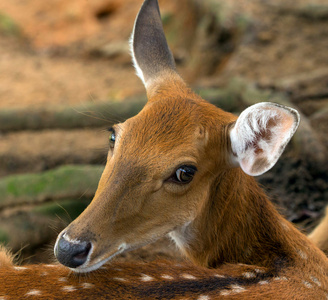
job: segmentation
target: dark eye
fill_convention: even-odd
[[[181,184],[186,184],[192,181],[193,178],[197,170],[198,169],[194,166],[180,166],[175,172],[170,179],[171,182],[173,182]]]
[[[114,128],[113,129],[112,127],[108,129],[109,133],[110,133],[109,138],[109,144],[111,148],[114,148],[116,137],[115,131]]]

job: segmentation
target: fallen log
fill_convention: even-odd
[[[103,166],[81,165],[67,165],[52,170],[37,174],[28,174],[8,176],[0,179],[0,210],[17,208],[26,205],[34,205],[51,201],[58,201],[64,199],[79,199],[82,195],[86,198],[92,198],[96,190],[101,174],[103,170]]]
[[[119,102],[111,102],[89,103],[74,107],[53,107],[14,109],[9,109],[0,111],[0,132],[5,133],[11,131],[50,129],[68,129],[92,127],[109,126],[114,122],[121,121],[126,119],[136,114],[141,110],[145,103],[145,100],[136,99],[134,100]]]
[[[0,111],[0,133],[6,133],[14,131],[31,130],[58,129],[67,129],[105,127],[117,122],[122,121],[135,115],[143,108],[146,102],[146,98],[136,98],[134,99],[127,99],[121,102],[116,101],[112,101],[93,103],[87,103],[74,107],[58,106],[38,108],[10,109]],[[237,79],[233,79],[225,88],[196,88],[197,92],[205,99],[217,106],[227,111],[239,111],[245,108],[242,99],[242,95],[250,91],[245,83]],[[264,102],[268,97],[268,92],[254,88],[253,93]]]
[[[71,164],[78,165],[99,164],[106,161],[108,146],[108,132],[93,128],[91,129],[53,130],[31,131],[10,132],[0,137],[0,178],[6,176],[25,173],[35,173],[56,168],[61,165],[66,165]]]
[[[299,5],[292,2],[286,4],[282,4],[273,2],[271,3],[267,3],[267,5],[278,11],[280,14],[284,14],[293,15],[297,17],[301,17],[307,19],[311,21],[326,21],[328,18],[328,5],[326,4],[316,4],[312,3],[303,5]]]
[[[307,72],[298,74],[291,76],[279,79],[278,81],[273,84],[274,87],[281,90],[296,90],[300,87],[305,85],[309,85],[314,82],[321,80],[325,78],[328,78],[328,68],[326,67],[322,67],[311,72]]]
[[[0,244],[4,244],[15,252],[25,247],[32,249],[36,247],[53,241],[58,233],[81,213],[87,206],[90,202],[90,200],[85,198],[80,199],[69,199],[58,201],[53,201],[44,204],[21,207],[18,210],[2,212],[0,220]]]

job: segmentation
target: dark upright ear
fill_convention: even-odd
[[[148,86],[150,81],[155,80],[164,73],[168,71],[175,71],[175,64],[173,56],[169,48],[164,33],[159,8],[157,0],[145,0],[136,19],[130,42],[133,62],[137,72],[137,74],[141,79],[146,87]]]

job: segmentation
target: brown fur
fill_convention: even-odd
[[[230,146],[226,137],[229,126],[236,118],[227,114],[194,96],[189,89],[169,97],[169,90],[164,86],[135,120],[122,125],[121,140],[109,159],[94,200],[82,215],[68,227],[69,236],[75,238],[80,234],[90,235],[97,247],[95,254],[107,250],[111,255],[116,244],[115,240],[124,237],[136,246],[151,241],[149,233],[158,232],[159,237],[188,218],[190,214],[197,214],[192,227],[191,238],[180,248],[196,265],[175,265],[170,262],[146,264],[112,264],[91,274],[82,275],[70,274],[65,268],[57,266],[27,266],[27,270],[17,270],[9,266],[2,268],[0,296],[20,297],[35,290],[40,292],[39,298],[50,299],[70,298],[85,299],[95,296],[99,299],[166,299],[179,298],[196,299],[202,296],[211,299],[229,298],[238,299],[304,299],[325,298],[328,294],[328,265],[326,256],[301,233],[279,215],[252,177],[245,174],[238,168],[231,168],[223,154]],[[174,186],[158,187],[151,186],[150,178],[165,176],[166,171],[182,155],[174,156],[173,150],[182,154],[192,148],[197,157],[199,170],[190,187],[182,190]],[[83,288],[84,283],[93,284],[88,288]],[[203,130],[195,130],[200,124]],[[210,132],[206,140],[204,132]],[[65,276],[65,281],[58,280]],[[168,275],[171,279],[161,277]]]
[[[327,254],[328,254],[328,205],[326,208],[326,212],[324,217],[319,224],[311,233],[308,237],[322,250]]]
[[[12,255],[11,254],[5,247],[1,246],[0,247],[0,268],[13,266],[13,260],[14,260]]]
[[[114,127],[116,134],[115,146],[109,150],[107,163],[93,201],[84,212],[63,231],[66,241],[65,258],[69,256],[67,250],[83,241],[92,244],[92,251],[88,253],[88,260],[73,270],[83,272],[94,268],[98,270],[90,274],[73,274],[62,266],[36,265],[19,268],[12,266],[9,259],[4,258],[0,274],[0,299],[18,299],[29,296],[45,299],[214,299],[328,299],[328,259],[311,241],[280,216],[253,178],[244,173],[229,160],[231,149],[229,131],[236,121],[236,117],[206,102],[192,92],[174,70],[161,70],[173,64],[161,61],[154,73],[151,65],[156,54],[143,56],[143,48],[138,45],[137,62],[141,60],[146,66],[146,83],[149,102],[138,115]],[[124,250],[132,250],[167,234],[173,238],[181,250],[195,265],[181,264],[176,265],[172,262],[159,262],[148,264],[113,264],[100,268],[99,260],[103,262]],[[158,6],[156,0],[146,0],[141,11],[141,28],[147,31],[145,36],[136,28],[139,39],[148,42],[144,38],[159,30],[158,23]],[[192,182],[183,185],[175,183],[170,180],[177,169],[186,164],[198,167]],[[160,38],[160,46],[152,47],[160,54],[167,49],[165,39]],[[153,17],[150,28],[146,23],[148,14]],[[155,79],[149,76],[155,73]]]

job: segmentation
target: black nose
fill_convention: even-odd
[[[66,240],[64,236],[61,236],[55,247],[55,255],[58,261],[62,264],[68,267],[73,268],[83,265],[86,261],[88,257],[91,247],[91,243],[84,241],[78,241],[70,242]]]

